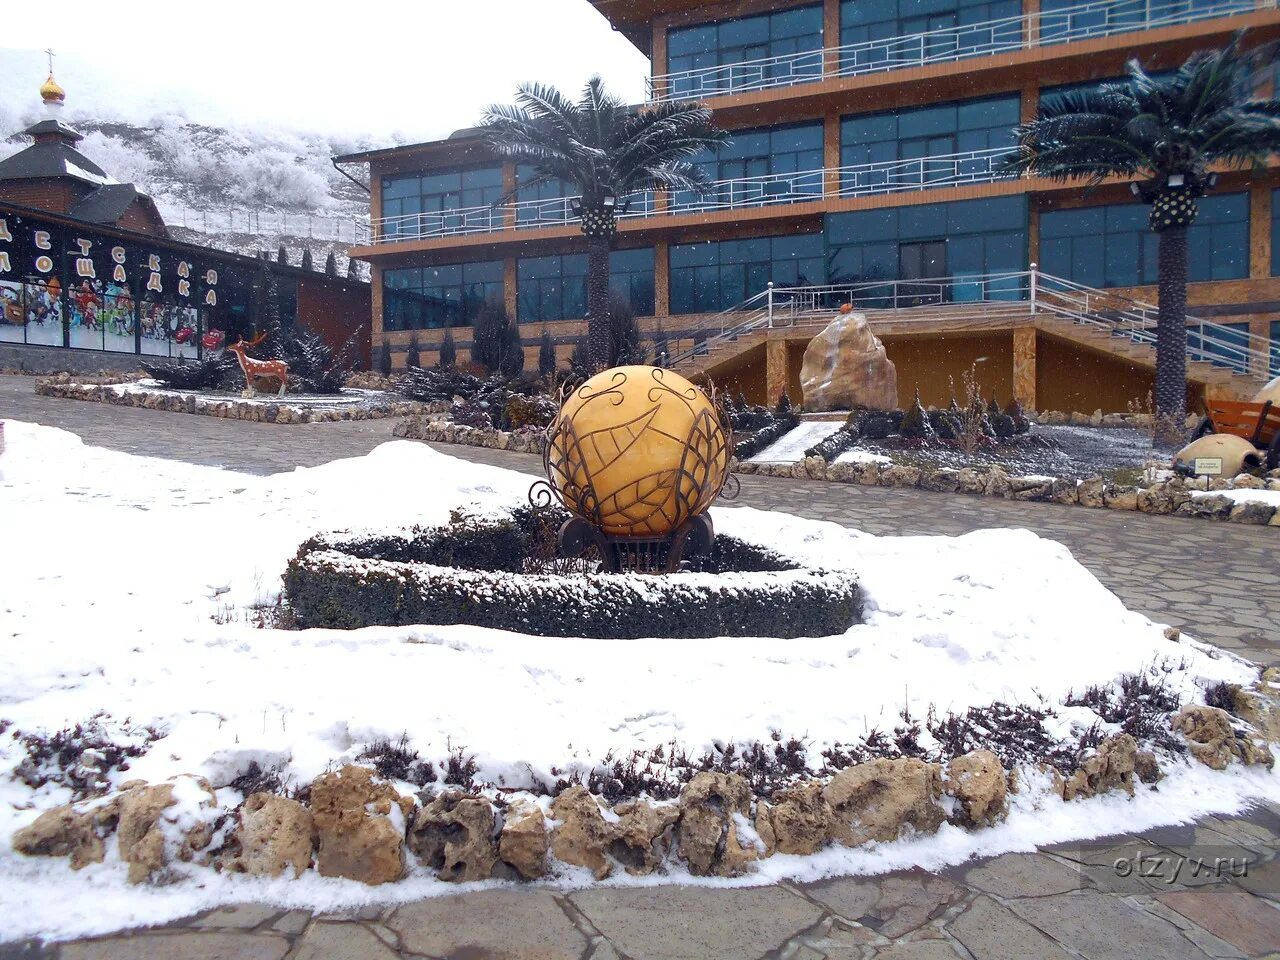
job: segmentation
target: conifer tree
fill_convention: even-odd
[[[548,379],[555,373],[557,362],[554,344],[548,330],[544,327],[541,334],[538,358],[538,368],[540,376]]]
[[[337,278],[337,264],[335,252],[331,250],[326,259],[324,274],[328,277]]]
[[[453,336],[451,327],[445,329],[445,333],[441,343],[439,354],[439,367],[443,369],[449,369],[455,366],[456,362],[456,345]]]

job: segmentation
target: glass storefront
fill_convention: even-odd
[[[171,248],[149,247],[142,241],[124,241],[90,231],[29,216],[0,215],[0,341],[163,357],[195,359],[224,349],[230,326],[240,332],[253,281],[251,271],[237,271],[196,251],[175,253]]]

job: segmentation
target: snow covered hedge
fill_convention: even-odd
[[[661,575],[520,573],[535,547],[530,511],[520,510],[510,518],[478,522],[456,517],[449,525],[402,536],[316,537],[304,543],[284,574],[284,587],[291,611],[299,626],[351,629],[375,625],[468,624],[546,636],[577,636],[602,638],[760,636],[787,638],[837,636],[862,619],[862,599],[856,576],[850,572],[803,569],[768,550],[732,538],[718,537],[710,556],[698,561],[695,572]]]

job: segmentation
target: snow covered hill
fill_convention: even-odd
[[[291,264],[300,262],[304,248],[310,248],[317,267],[322,266],[330,250],[336,251],[341,272],[346,273],[345,251],[368,221],[368,194],[332,167],[331,156],[387,144],[370,138],[208,126],[174,113],[157,115],[145,123],[95,118],[69,108],[63,118],[86,136],[79,149],[118,180],[136,184],[155,199],[176,237],[250,255],[285,244]],[[0,159],[18,151],[29,142],[20,132],[41,117],[38,106],[19,110],[0,101]]]

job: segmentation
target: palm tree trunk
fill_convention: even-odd
[[[610,338],[609,299],[610,238],[606,236],[590,236],[588,240],[587,285],[587,351],[591,374],[608,367]]]
[[[1159,233],[1158,263],[1158,299],[1159,309],[1157,326],[1155,407],[1156,423],[1156,441],[1168,444],[1178,444],[1183,439],[1186,410],[1187,370],[1186,298],[1187,294],[1187,228],[1177,224],[1166,228]]]

